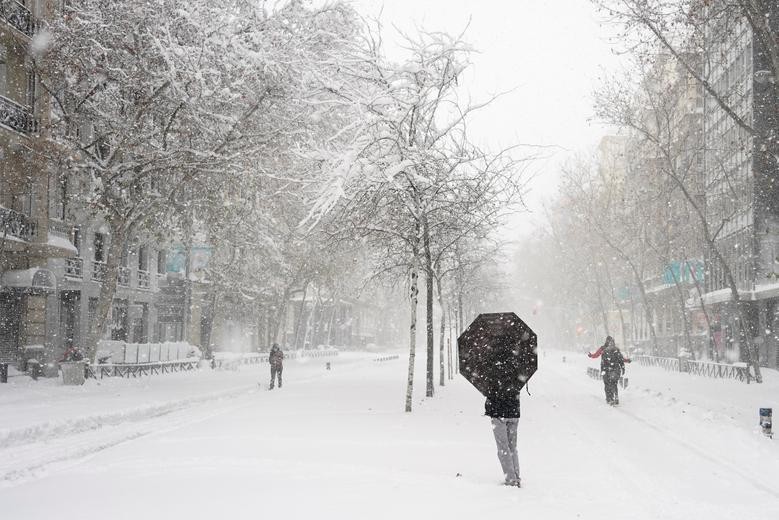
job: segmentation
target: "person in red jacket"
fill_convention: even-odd
[[[599,347],[594,353],[588,352],[587,354],[589,358],[594,359],[599,358],[602,354],[604,349],[611,339],[612,344],[614,341],[612,337],[608,336],[605,344]],[[631,359],[623,355],[623,359],[624,363],[631,363]]]
[[[625,371],[624,364],[630,360],[625,358],[617,347],[614,340],[611,336],[607,336],[605,343],[594,353],[588,353],[589,358],[594,358],[601,357],[601,373],[603,378],[606,401],[611,405],[618,405],[619,401],[617,383]]]

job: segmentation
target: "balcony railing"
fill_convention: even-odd
[[[129,268],[124,266],[120,266],[118,272],[118,285],[125,287],[129,287],[130,283],[130,272]]]
[[[0,124],[20,133],[25,134],[31,134],[37,132],[38,126],[38,122],[29,109],[5,97],[0,96]]]
[[[54,233],[70,240],[72,235],[73,229],[73,225],[66,222],[51,218],[48,220],[49,230],[50,233]]]
[[[105,262],[96,261],[92,261],[92,281],[103,282],[105,279],[107,270]]]
[[[36,233],[36,224],[29,216],[0,206],[0,240],[6,235],[11,236],[26,241],[32,240]]]
[[[149,271],[138,270],[138,287],[142,289],[150,289],[150,281],[151,279]]]
[[[76,257],[66,258],[66,263],[65,272],[66,276],[74,278],[82,278],[83,274],[83,259]]]
[[[0,0],[0,18],[4,19],[8,24],[29,37],[33,37],[35,29],[35,20],[31,12],[27,7],[15,0]]]

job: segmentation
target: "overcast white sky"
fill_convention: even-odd
[[[392,24],[408,32],[416,27],[452,33],[460,33],[471,20],[465,37],[480,53],[473,55],[471,72],[462,83],[475,99],[484,99],[495,93],[514,89],[474,118],[470,127],[476,141],[496,149],[516,143],[524,143],[560,147],[548,150],[554,157],[537,166],[538,174],[529,197],[530,210],[538,211],[542,200],[550,199],[556,189],[556,168],[569,154],[591,150],[606,130],[596,123],[592,123],[592,91],[598,84],[604,70],[614,70],[620,61],[611,51],[608,29],[589,0],[483,0],[479,2],[462,0],[351,0],[360,13],[374,16],[383,10],[381,18],[387,29],[385,37],[388,43],[398,38]],[[528,218],[518,219],[516,226],[524,228]]]

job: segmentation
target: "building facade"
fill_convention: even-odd
[[[779,365],[779,202],[779,174],[775,161],[768,159],[760,136],[775,134],[779,126],[775,81],[771,77],[768,55],[745,18],[720,17],[710,21],[706,29],[708,47],[705,73],[717,95],[707,94],[705,101],[705,156],[707,215],[710,227],[717,231],[716,244],[722,260],[710,250],[707,256],[708,271],[706,302],[711,306],[716,349],[731,360],[746,360],[757,353],[761,365],[775,367]],[[773,4],[766,16],[774,31],[779,30],[779,6]],[[727,274],[729,270],[741,299],[745,303],[740,313],[735,303]],[[740,123],[722,107],[723,103],[745,124]],[[744,351],[749,342],[757,348],[753,354]]]
[[[56,276],[47,268],[50,259],[70,257],[76,250],[49,214],[50,170],[38,151],[43,139],[40,129],[45,128],[49,113],[49,100],[42,94],[29,59],[29,51],[39,21],[51,12],[51,4],[42,1],[27,0],[0,2],[0,361],[10,362],[21,361],[34,357],[42,360],[54,357],[59,313]]]

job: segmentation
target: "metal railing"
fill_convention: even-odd
[[[683,370],[683,366],[680,365],[680,358],[673,358],[654,356],[639,355],[632,358],[642,366],[655,367],[659,367],[669,371],[674,371],[678,372]]]
[[[10,25],[22,33],[30,37],[34,36],[35,28],[35,20],[30,10],[24,5],[15,0],[0,0],[0,18],[4,19]]]
[[[37,132],[38,126],[38,122],[29,109],[3,96],[0,96],[0,124],[20,133],[25,134],[31,134]]]
[[[65,274],[69,277],[78,278],[82,278],[83,274],[83,259],[78,257],[71,257],[66,259]]]
[[[138,270],[138,287],[142,289],[150,289],[150,281],[151,279],[149,271]]]
[[[691,374],[715,378],[728,379],[733,379],[744,382],[748,382],[749,374],[749,367],[740,365],[732,365],[719,363],[700,361],[685,361],[686,371]]]
[[[74,226],[68,223],[63,221],[50,218],[48,221],[49,232],[57,234],[66,238],[70,240],[72,236]]]
[[[650,366],[659,367],[669,371],[684,372],[689,374],[722,379],[732,379],[748,383],[750,378],[750,370],[745,364],[727,364],[704,361],[695,361],[686,359],[639,355],[632,358],[643,366]]]
[[[106,279],[107,268],[105,262],[96,261],[92,261],[92,281],[102,282]]]
[[[36,235],[36,224],[29,216],[7,208],[0,207],[0,240],[5,234],[22,240],[29,241]]]
[[[130,283],[130,268],[123,266],[118,267],[118,277],[117,281],[118,285],[125,287],[129,287]]]

